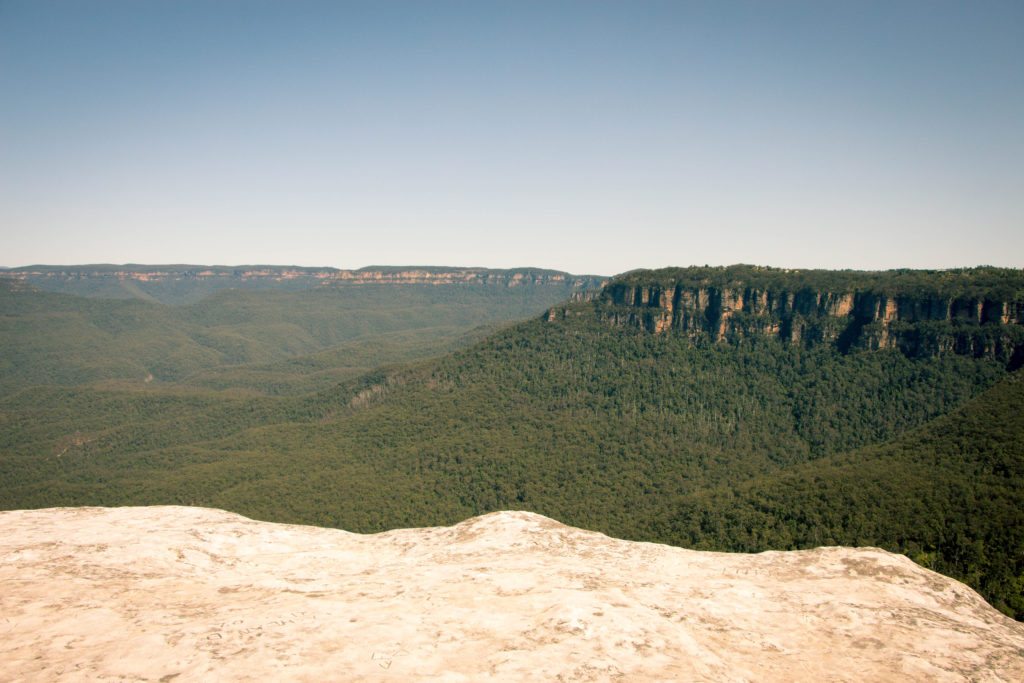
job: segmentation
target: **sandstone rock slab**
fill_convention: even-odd
[[[1024,681],[1024,626],[999,614],[968,587],[879,549],[830,548],[751,555],[703,552],[614,539],[525,512],[498,512],[450,527],[400,530],[372,535],[260,522],[217,510],[181,507],[55,509],[0,512],[0,678],[12,681],[91,680],[185,681],[228,680],[476,681],[480,680],[937,681]]]

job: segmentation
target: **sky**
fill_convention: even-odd
[[[987,264],[1024,268],[1024,2],[853,1],[849,2],[444,1],[0,0],[0,265],[111,263],[286,264],[351,268],[369,265],[533,266],[607,275],[642,267],[745,263],[802,268],[940,268]]]

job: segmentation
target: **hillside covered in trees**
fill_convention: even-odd
[[[825,544],[881,545],[969,583],[1006,613],[1024,618],[1024,445],[1022,380],[1006,354],[965,353],[938,345],[932,353],[910,353],[898,345],[870,348],[758,335],[681,334],[625,324],[587,313],[595,306],[646,308],[651,300],[612,301],[616,286],[650,286],[652,275],[635,273],[613,281],[593,300],[559,305],[568,315],[547,315],[499,329],[445,356],[383,367],[327,382],[304,379],[303,363],[337,363],[343,345],[273,360],[269,366],[224,365],[194,376],[150,382],[67,382],[61,387],[23,371],[18,388],[0,398],[0,501],[5,509],[62,505],[191,504],[224,508],[262,519],[336,526],[357,532],[448,523],[495,509],[525,509],[621,537],[718,550],[784,549]],[[1020,290],[1020,271],[984,272],[949,296],[1014,303]],[[1012,321],[931,320],[906,324],[1001,330],[1012,341],[1019,325]],[[285,392],[240,387],[229,379],[271,372],[286,376],[295,370]],[[838,291],[868,291],[883,274],[841,274],[855,285]],[[944,273],[913,273],[924,286],[932,279],[940,292]],[[9,315],[5,343],[27,330]],[[684,272],[665,282],[675,288],[689,276]],[[58,299],[71,309],[84,304]]]
[[[554,271],[500,271],[444,269],[441,273],[416,270],[417,282],[348,284],[345,280],[325,286],[310,275],[290,279],[282,276],[291,270],[260,268],[267,275],[246,279],[214,268],[208,278],[190,274],[207,272],[198,267],[163,266],[124,268],[90,266],[58,270],[36,269],[26,272],[60,276],[48,284],[88,296],[36,290],[32,280],[12,277],[24,271],[0,271],[0,389],[11,390],[39,385],[77,385],[99,381],[179,383],[217,388],[238,388],[263,392],[304,391],[339,380],[383,364],[441,353],[480,335],[491,326],[536,314],[594,281]],[[125,298],[123,289],[109,297],[103,294],[116,284],[140,292],[137,298]],[[369,274],[409,275],[409,270],[377,269]],[[165,305],[157,297],[195,301],[185,305]],[[437,275],[449,278],[433,285],[418,281]],[[329,271],[334,274],[367,274],[363,271]],[[451,284],[451,277],[476,279]]]

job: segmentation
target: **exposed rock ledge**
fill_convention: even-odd
[[[0,513],[0,664],[6,680],[342,680],[564,680],[863,681],[872,680],[971,681],[1024,681],[1024,626],[999,614],[966,586],[917,566],[905,558],[875,549],[830,548],[753,555],[710,553],[613,539],[524,512],[495,512],[452,527],[403,530],[365,536],[334,530],[263,523],[215,510],[179,507],[57,509]]]

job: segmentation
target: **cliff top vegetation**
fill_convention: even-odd
[[[1024,301],[1024,270],[986,266],[940,270],[899,269],[884,271],[789,269],[741,264],[726,266],[673,267],[654,270],[635,270],[615,277],[609,285],[684,287],[700,288],[707,287],[723,288],[750,287],[765,290],[799,291],[804,289],[833,292],[866,292],[889,296],[957,298],[985,298],[1004,301]]]

